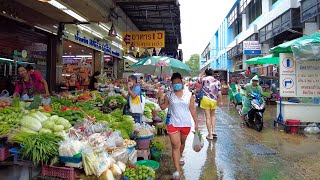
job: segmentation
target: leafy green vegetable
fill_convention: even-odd
[[[42,123],[42,127],[48,129],[53,130],[55,124],[53,120],[48,120],[43,122]]]
[[[146,107],[150,108],[151,111],[156,109],[156,106],[155,105],[151,103],[147,103],[146,105],[145,103],[145,109]]]
[[[64,126],[62,125],[55,125],[54,127],[54,131],[57,132],[63,131],[64,130]]]
[[[51,133],[53,132],[49,129],[43,128],[38,132],[41,133]]]
[[[26,116],[22,118],[21,123],[22,126],[30,129],[34,131],[39,131],[42,127],[41,123],[36,119],[30,116]]]
[[[25,127],[21,127],[20,130],[21,132],[32,133],[37,133],[37,132]]]
[[[83,111],[91,110],[95,108],[93,103],[89,102],[77,102],[75,105],[75,107],[79,107],[82,108]]]
[[[164,144],[159,141],[152,141],[151,144],[151,148],[153,148],[158,151],[161,152],[164,150]]]
[[[59,103],[60,105],[61,107],[61,105],[68,106],[72,106],[73,104],[73,102],[71,100],[63,98],[52,97],[51,100],[52,104],[55,103]],[[60,106],[59,110],[61,108]]]
[[[162,119],[162,120],[166,120],[166,112],[165,111],[161,111],[158,113],[158,117]]]
[[[20,121],[25,114],[23,108],[19,107],[10,107],[8,106],[0,110],[0,135],[6,135],[12,131],[13,129],[18,128],[18,126],[20,123]]]
[[[62,141],[63,139],[62,137],[54,134],[48,133],[39,133],[35,134],[22,132],[19,132],[14,134],[12,139],[13,141],[14,142],[22,144],[22,148],[20,150],[24,159],[28,159],[32,161],[33,163],[38,164],[47,164],[55,157],[59,155],[58,151],[59,145],[58,143]]]

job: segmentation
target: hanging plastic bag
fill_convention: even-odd
[[[197,152],[198,152],[203,148],[204,144],[204,143],[203,139],[199,130],[198,129],[195,133],[192,146],[194,151]]]
[[[9,93],[7,90],[3,90],[0,95],[1,98],[8,98],[10,94]]]

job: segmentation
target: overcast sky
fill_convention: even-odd
[[[180,5],[181,17],[181,22],[182,44],[178,47],[182,49],[184,61],[188,60],[192,54],[201,54],[204,49],[211,39],[224,18],[227,14],[236,0],[183,0],[179,0]]]

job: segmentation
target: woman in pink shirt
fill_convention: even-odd
[[[45,96],[50,96],[47,83],[40,73],[29,73],[26,69],[26,68],[22,66],[18,67],[18,68],[18,72],[21,78],[21,80],[16,83],[15,88],[14,96],[18,96],[20,95],[22,96],[26,94],[30,97],[31,96],[36,95],[45,94]]]

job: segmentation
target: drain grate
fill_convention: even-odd
[[[269,148],[268,148],[261,144],[247,144],[245,147],[252,153],[255,155],[275,155],[276,153],[277,152],[273,150]]]

